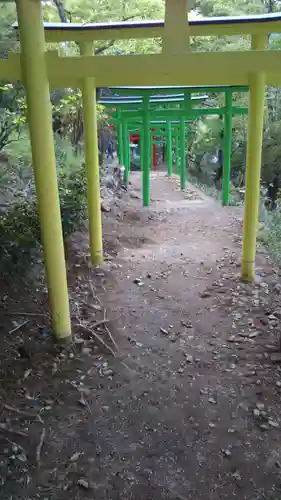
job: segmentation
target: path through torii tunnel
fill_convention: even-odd
[[[158,135],[166,136],[168,176],[172,176],[172,167],[173,149],[175,150],[176,166],[180,157],[180,181],[181,189],[185,190],[186,178],[186,150],[188,146],[186,139],[188,135],[188,122],[199,117],[217,115],[224,119],[224,139],[223,144],[224,156],[222,191],[222,205],[229,205],[229,194],[231,163],[232,139],[232,116],[248,114],[248,108],[233,106],[233,92],[248,92],[248,87],[188,87],[182,88],[176,87],[172,88],[150,87],[121,87],[110,89],[112,94],[98,101],[110,111],[114,109],[112,122],[117,128],[119,162],[125,166],[125,184],[129,184],[130,158],[129,139],[131,130],[138,131],[141,139],[142,190],[144,206],[148,206],[150,201],[150,192],[149,183],[150,171],[154,149],[152,145],[152,139]],[[218,107],[207,107],[208,101],[208,93],[224,93],[224,106]],[[163,133],[164,126],[168,131]],[[200,103],[204,102],[204,108]]]
[[[84,125],[85,160],[88,183],[88,213],[91,256],[93,265],[98,265],[103,261],[97,128],[96,87],[152,86],[169,88],[204,87],[240,86],[249,88],[249,108],[242,262],[241,273],[244,279],[254,280],[260,181],[265,85],[281,85],[281,51],[268,50],[267,43],[270,33],[281,33],[281,14],[269,14],[264,16],[207,18],[189,20],[187,0],[165,0],[165,19],[158,21],[146,21],[72,24],[52,23],[43,24],[41,0],[16,0],[20,46],[20,52],[8,54],[7,59],[0,60],[0,78],[12,82],[23,81],[26,89],[28,117],[37,195],[53,333],[58,340],[66,341],[71,338],[71,327],[66,268],[55,160],[50,88],[80,88],[82,92]],[[96,40],[142,39],[162,38],[162,53],[94,56],[92,51]],[[212,52],[193,52],[190,40],[197,37],[220,37],[221,45],[224,36],[242,36],[251,38],[251,48],[247,50]],[[148,179],[148,167],[150,159],[150,108],[146,106],[141,121],[143,144],[143,175]],[[58,51],[47,51],[46,43],[58,44],[74,40],[80,47],[80,56],[61,56]],[[145,203],[149,201],[149,185],[144,195]],[[171,117],[164,114],[164,121],[171,121]],[[225,179],[230,168],[225,166]],[[183,126],[181,142],[185,141]],[[184,108],[181,115],[188,116]],[[182,119],[178,110],[178,121]],[[228,128],[231,122],[228,115]]]

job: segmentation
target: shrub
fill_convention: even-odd
[[[0,265],[2,273],[23,272],[28,268],[28,264],[38,257],[38,252],[41,247],[41,237],[36,195],[31,164],[31,153],[28,136],[24,134],[18,141],[11,144],[7,150],[9,175],[0,177],[2,181],[2,188],[9,187],[8,201],[0,220]],[[86,175],[83,154],[74,152],[73,148],[67,139],[57,137],[55,145],[57,164],[57,173],[64,237],[76,230],[87,215],[87,188]]]
[[[267,247],[272,257],[276,263],[280,266],[281,264],[281,212],[277,211],[269,212],[269,215],[267,225],[263,230],[260,235],[260,239]]]

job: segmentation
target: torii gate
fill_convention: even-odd
[[[67,341],[71,336],[71,330],[65,260],[56,172],[49,87],[77,87],[82,89],[84,117],[84,134],[88,189],[89,228],[92,263],[96,265],[102,263],[102,237],[100,203],[96,105],[95,100],[95,86],[150,85],[184,86],[233,85],[249,86],[249,118],[242,272],[244,278],[252,280],[254,276],[259,196],[265,85],[281,85],[281,52],[267,50],[268,33],[281,33],[281,15],[204,19],[188,22],[187,0],[166,0],[165,21],[144,21],[101,24],[50,24],[45,26],[45,37],[40,0],[16,0],[21,48],[21,54],[9,54],[8,60],[0,60],[0,77],[10,81],[23,80],[26,89],[30,135],[43,245],[53,331],[57,339]],[[93,40],[162,37],[163,45],[162,54],[110,56],[93,57]],[[191,52],[190,36],[251,35],[252,50],[227,52]],[[71,41],[80,43],[81,57],[59,57],[57,53],[46,53],[46,42]],[[144,116],[144,142],[149,143],[149,122]]]

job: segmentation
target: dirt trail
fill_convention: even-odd
[[[106,251],[118,254],[105,268],[100,298],[106,306],[108,315],[112,320],[110,328],[119,346],[124,364],[95,354],[82,358],[82,363],[68,365],[69,378],[87,388],[85,408],[78,408],[76,390],[57,390],[65,376],[63,371],[53,383],[58,395],[58,410],[46,418],[47,434],[40,472],[34,473],[32,486],[27,484],[12,497],[7,493],[1,498],[56,498],[131,500],[213,500],[218,499],[281,500],[280,396],[281,376],[278,353],[279,321],[281,317],[279,277],[265,255],[259,254],[260,285],[242,284],[238,278],[242,214],[240,208],[224,208],[191,186],[182,194],[176,178],[169,179],[162,175],[154,175],[151,182],[153,204],[147,209],[141,208],[139,174],[132,174],[133,194],[128,207],[119,220],[109,216],[104,222]]]

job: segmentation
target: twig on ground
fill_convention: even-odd
[[[22,312],[18,311],[16,312],[8,312],[9,315],[18,315],[22,316],[39,317],[43,317],[47,318],[50,316],[47,314],[42,313],[38,313]]]
[[[4,432],[24,437],[28,437],[28,434],[24,432],[11,429],[6,426],[6,424],[0,423],[0,431]]]
[[[30,413],[7,404],[3,404],[3,409],[16,413],[25,417],[31,418],[38,419],[40,423],[43,423],[43,421],[40,416],[41,415],[37,414]]]
[[[106,325],[104,324],[110,321],[109,320],[105,318],[102,318],[104,319],[94,322],[96,323],[91,324],[91,328],[93,329],[98,327],[102,325]]]
[[[115,357],[116,357],[116,353],[114,351],[102,338],[102,337],[91,328],[88,326],[84,324],[79,321],[77,325],[86,330],[90,333]]]
[[[119,350],[119,348],[110,331],[107,325],[105,323],[104,325],[105,329],[111,341],[115,347],[118,352]]]
[[[38,444],[36,448],[36,460],[37,466],[40,463],[41,453],[45,438],[46,432],[45,428],[43,428],[40,435],[40,439]]]
[[[28,320],[26,320],[24,321],[9,331],[8,333],[11,334],[19,330],[20,329],[30,321]]]

